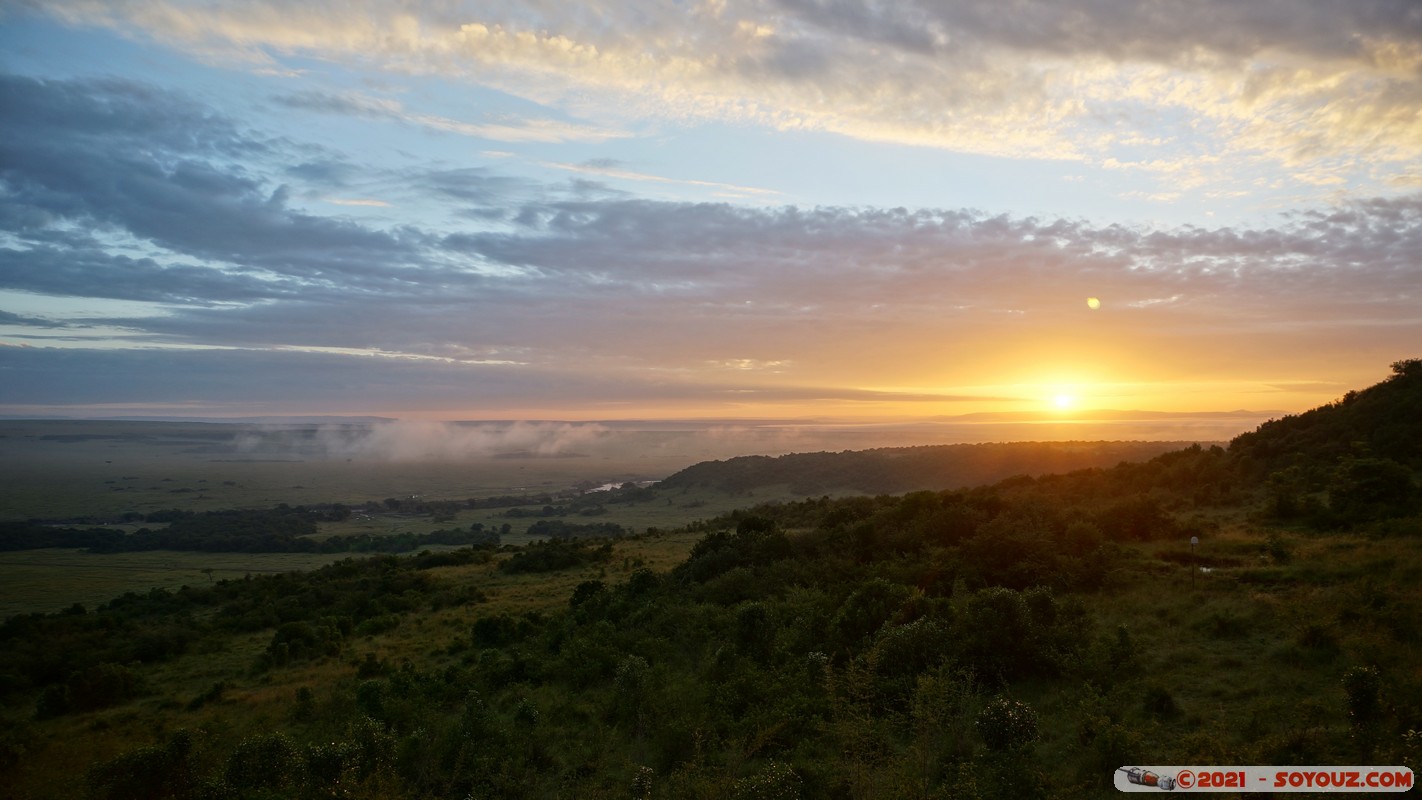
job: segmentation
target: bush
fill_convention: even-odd
[[[508,574],[550,572],[606,561],[611,557],[612,547],[610,541],[594,548],[584,541],[563,539],[552,539],[548,541],[531,543],[521,552],[516,553],[509,559],[500,563],[497,569]]]
[[[912,594],[912,590],[906,586],[879,578],[873,578],[862,583],[842,604],[831,621],[831,627],[841,647],[854,648],[890,621]]]
[[[388,632],[398,627],[401,621],[401,616],[394,614],[386,614],[366,619],[355,627],[355,634],[364,637],[369,637]]]
[[[1143,699],[1143,710],[1149,715],[1165,718],[1173,718],[1179,714],[1179,708],[1173,696],[1168,689],[1158,685],[1153,685],[1146,689]]]
[[[741,606],[736,615],[736,641],[741,652],[762,664],[769,660],[774,644],[776,627],[764,604],[756,601]]]
[[[1006,588],[993,588],[974,593],[965,605],[960,636],[964,663],[983,680],[993,682],[1049,671],[1050,663],[1041,650],[1043,640],[1033,621],[1032,612],[1022,594]]]
[[[482,648],[499,648],[520,641],[531,632],[532,626],[526,619],[512,617],[504,612],[494,616],[481,618],[475,621],[472,627],[472,639],[474,646]]]
[[[242,740],[228,757],[224,776],[228,784],[239,791],[266,790],[277,793],[289,793],[300,784],[305,764],[305,760],[296,745],[282,732],[273,732]]]
[[[190,760],[192,737],[187,731],[176,731],[165,744],[141,747],[95,765],[88,770],[87,779],[91,795],[98,800],[160,800],[164,798],[190,797],[195,784],[195,775]]]
[[[570,607],[575,608],[585,605],[605,596],[607,586],[601,581],[591,580],[580,583],[574,590],[569,601]]]
[[[1348,459],[1338,467],[1329,490],[1330,507],[1348,524],[1405,515],[1416,508],[1418,492],[1410,468],[1389,459]]]
[[[346,742],[332,742],[307,745],[305,753],[305,766],[312,787],[326,796],[341,797],[341,784],[348,780],[358,757],[357,749],[353,744]]]
[[[952,642],[950,631],[937,620],[930,618],[921,618],[905,625],[886,627],[879,632],[874,647],[877,672],[891,679],[903,679],[903,688],[911,688],[913,680],[918,674],[931,670],[943,661],[949,654]]]
[[[1265,543],[1265,551],[1274,564],[1285,565],[1291,562],[1293,557],[1293,550],[1285,538],[1278,531],[1273,531],[1267,537]]]
[[[628,655],[620,662],[616,670],[613,683],[615,691],[612,713],[615,717],[630,723],[639,734],[646,729],[652,704],[651,669],[647,661],[640,656]]]
[[[37,716],[42,718],[56,716],[64,713],[96,710],[120,704],[140,694],[143,688],[141,676],[126,666],[103,663],[72,674],[63,686],[50,686],[41,694],[37,706]]]
[[[986,704],[976,717],[975,726],[985,745],[994,752],[1005,752],[1024,749],[1040,737],[1038,714],[1026,704],[1000,697]]]
[[[776,761],[771,761],[762,770],[751,776],[737,780],[733,785],[732,794],[733,800],[798,800],[802,795],[802,782],[799,776],[789,765]]]

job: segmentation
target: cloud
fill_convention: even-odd
[[[629,132],[609,128],[543,118],[504,118],[489,122],[471,123],[436,115],[410,111],[397,101],[355,93],[334,94],[312,90],[276,96],[273,100],[284,107],[323,113],[348,115],[371,119],[386,119],[414,124],[432,130],[505,142],[528,143],[586,142],[595,143],[631,136]]]
[[[48,329],[69,327],[68,323],[54,321],[49,319],[17,314],[0,309],[0,325],[6,325],[23,326],[33,328],[44,328]]]
[[[307,161],[286,168],[285,173],[294,178],[334,188],[344,188],[360,175],[360,169],[354,165],[342,160],[327,158]]]
[[[324,286],[336,276],[353,283],[376,278],[375,260],[386,266],[408,264],[420,249],[419,234],[411,229],[377,230],[344,220],[317,216],[290,208],[290,187],[264,180],[251,169],[281,155],[272,142],[241,130],[226,118],[183,97],[136,84],[112,80],[46,81],[2,74],[0,91],[7,113],[0,118],[0,176],[6,189],[0,200],[0,217],[17,222],[10,230],[24,241],[78,247],[111,230],[149,243],[154,256],[141,258],[90,253],[94,258],[113,261],[132,271],[206,282],[209,292],[219,284],[240,288],[235,295],[208,299],[242,299],[290,290],[293,281]],[[10,251],[10,287],[44,290],[24,283],[52,283],[81,268],[56,264],[56,276],[29,276],[15,258],[56,261],[63,254],[39,245],[32,251]],[[155,259],[162,253],[204,262],[204,267],[164,264]],[[258,288],[265,279],[274,283],[266,292]],[[109,290],[127,297],[138,290]]]
[[[72,24],[102,25],[199,54],[277,67],[285,58],[314,57],[399,74],[436,74],[476,83],[603,122],[591,126],[538,119],[471,123],[410,112],[388,100],[299,92],[281,101],[324,112],[399,118],[425,127],[508,141],[600,141],[623,134],[629,121],[732,121],[782,130],[828,131],[858,138],[1005,156],[1101,162],[1160,141],[1161,122],[1193,140],[1199,155],[1213,157],[1193,180],[1216,187],[1228,185],[1246,171],[1286,169],[1306,183],[1341,177],[1382,182],[1422,157],[1422,13],[1411,0],[1310,1],[1284,4],[1214,0],[1185,4],[1106,0],[941,3],[928,0],[722,0],[665,8],[629,3],[408,6],[367,0],[344,5],[338,15],[316,2],[192,6],[173,0],[126,3],[56,0],[44,10]]]
[[[977,0],[948,4],[919,0],[882,4],[861,0],[780,0],[775,4],[792,12],[795,18],[841,35],[876,41],[910,51],[941,52],[963,43],[979,42],[1021,51],[1061,55],[1098,54],[1117,60],[1172,62],[1199,58],[1199,51],[1240,58],[1271,50],[1297,51],[1320,57],[1358,56],[1367,40],[1416,40],[1422,33],[1422,16],[1407,0],[1365,0],[1342,7],[1324,2],[1302,2],[1284,6],[1268,4],[1242,5],[1221,0],[1210,0],[1185,6],[1170,4],[1144,4],[1130,0],[1079,0],[1072,2],[1025,0],[1007,8],[990,0]]]
[[[602,186],[547,186],[488,168],[414,167],[377,176],[401,205],[415,196],[448,213],[389,228],[296,206],[289,183],[298,171],[317,184],[355,181],[347,158],[251,131],[185,96],[112,80],[43,81],[0,74],[0,199],[0,288],[35,298],[34,305],[8,306],[7,324],[44,333],[44,297],[104,298],[156,304],[150,313],[84,322],[124,329],[111,343],[136,349],[88,354],[37,348],[7,354],[6,402],[156,402],[166,395],[195,401],[337,410],[516,408],[532,399],[615,404],[950,403],[975,394],[949,387],[986,361],[1117,358],[1138,372],[1169,358],[1175,368],[1258,365],[1257,359],[1306,358],[1332,350],[1387,354],[1422,333],[1416,302],[1422,237],[1422,194],[1356,200],[1291,215],[1270,227],[1136,227],[948,209],[808,208],[658,201],[607,192]],[[1307,373],[1280,362],[1274,383]],[[1085,311],[1084,297],[1102,298],[1101,312]]]
[[[1283,392],[1299,392],[1340,393],[1346,391],[1349,387],[1343,383],[1331,381],[1299,381],[1297,382],[1275,383],[1268,384],[1268,388]]]
[[[263,415],[307,408],[312,413],[359,413],[375,408],[396,408],[407,414],[435,412],[450,416],[479,412],[503,417],[551,410],[529,402],[552,402],[568,393],[578,396],[578,413],[625,416],[625,409],[693,409],[698,412],[817,402],[872,406],[883,403],[912,403],[934,408],[940,404],[999,399],[992,396],[878,391],[823,387],[783,387],[707,382],[689,374],[676,380],[646,372],[614,374],[403,359],[371,359],[320,352],[231,348],[219,351],[138,349],[109,351],[45,348],[0,349],[0,370],[16,380],[4,399],[7,407],[77,408],[95,405],[161,406],[180,404],[230,415]],[[333,457],[374,456],[403,460],[439,453],[448,459],[513,449],[548,454],[563,452],[599,432],[596,428],[532,427],[457,430],[424,426],[392,428],[373,438],[347,442],[334,435],[324,447]]]
[[[37,246],[22,250],[0,247],[0,288],[50,295],[206,305],[218,303],[252,301],[295,296],[303,292],[301,283],[290,278],[257,276],[189,264],[162,264],[151,258],[135,258],[92,247]]]
[[[363,207],[391,207],[390,203],[381,200],[366,198],[348,198],[324,197],[324,202],[330,203],[336,205]]]
[[[720,189],[738,196],[768,197],[782,194],[775,190],[693,179],[680,179],[625,169],[616,162],[603,159],[576,164],[556,162],[539,162],[544,166],[556,169],[630,181],[675,184]]]

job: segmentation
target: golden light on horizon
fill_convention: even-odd
[[[1052,398],[1052,405],[1058,410],[1069,410],[1075,403],[1075,398],[1068,394],[1058,394]]]

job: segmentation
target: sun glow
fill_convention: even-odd
[[[1067,410],[1073,407],[1076,401],[1073,396],[1066,394],[1057,394],[1052,399],[1052,405],[1058,410]]]

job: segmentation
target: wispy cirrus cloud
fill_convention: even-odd
[[[336,205],[363,207],[390,207],[391,203],[377,199],[367,198],[350,198],[326,197],[322,201]]]
[[[464,136],[514,143],[599,142],[632,136],[629,132],[612,128],[541,118],[508,118],[476,123],[457,120],[438,115],[411,111],[398,101],[356,93],[335,94],[313,90],[276,96],[273,101],[285,107],[323,113],[343,114],[372,119],[385,119],[413,124],[432,130],[453,133]]]
[[[740,196],[766,198],[782,194],[776,190],[703,180],[683,178],[675,178],[627,169],[620,162],[603,160],[576,164],[557,162],[539,162],[544,166],[560,170],[628,181],[683,185],[715,189],[733,196]]]

